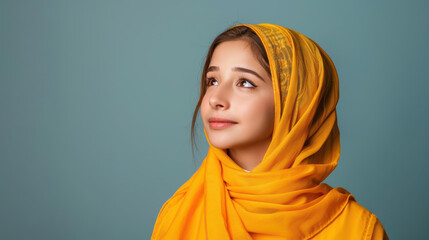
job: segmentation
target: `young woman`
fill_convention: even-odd
[[[151,239],[238,239],[242,240],[261,239],[286,239],[290,240],[313,239],[388,239],[381,223],[376,216],[357,203],[352,195],[344,188],[333,188],[322,182],[335,168],[340,155],[339,133],[336,116],[336,106],[339,95],[337,74],[331,59],[314,41],[293,30],[272,24],[240,24],[229,29],[216,38],[209,49],[201,80],[201,95],[195,110],[192,125],[192,137],[194,133],[195,120],[199,110],[210,147],[206,157],[197,171],[162,207],[156,221]]]

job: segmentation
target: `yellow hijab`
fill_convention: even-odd
[[[154,227],[152,239],[241,239],[307,239],[315,235],[336,218],[354,196],[342,188],[333,188],[322,182],[336,167],[340,154],[339,133],[336,116],[336,105],[339,97],[338,78],[334,65],[329,57],[314,41],[295,31],[278,25],[264,23],[255,25],[241,24],[236,26],[246,26],[252,29],[260,38],[268,55],[275,98],[275,119],[272,141],[261,163],[250,172],[246,172],[229,157],[224,150],[216,148],[210,144],[207,156],[193,176],[177,190],[161,209]]]

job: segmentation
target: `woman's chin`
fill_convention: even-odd
[[[212,146],[219,149],[224,150],[228,150],[226,149],[230,148],[230,145],[222,144],[211,143]]]

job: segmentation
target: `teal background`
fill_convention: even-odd
[[[379,217],[391,239],[422,239],[426,238],[429,190],[427,172],[429,165],[428,122],[429,14],[429,1],[327,1],[314,0],[298,1],[98,1],[2,1],[0,5],[0,239],[149,239],[158,213],[163,203],[197,170],[207,151],[207,146],[202,127],[199,122],[199,148],[193,160],[190,142],[190,124],[194,106],[197,100],[199,79],[206,52],[212,40],[228,27],[241,23],[273,23],[294,29],[315,40],[330,56],[336,65],[340,81],[340,98],[337,109],[341,136],[342,152],[338,167],[327,179],[328,185],[345,187],[356,197],[357,201]]]

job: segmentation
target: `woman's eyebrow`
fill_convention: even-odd
[[[259,74],[252,70],[246,68],[240,67],[235,67],[231,70],[238,72],[243,72],[252,74],[259,78],[263,81],[265,82],[265,81]],[[210,66],[209,68],[208,66],[207,72],[216,71],[220,70],[218,66]]]

